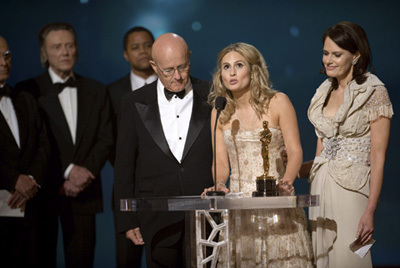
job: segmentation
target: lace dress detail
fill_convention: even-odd
[[[389,95],[385,87],[381,86],[378,86],[368,101],[365,106],[365,108],[368,112],[369,115],[368,118],[369,121],[373,121],[377,119],[381,116],[388,117],[386,118],[391,118],[393,114],[393,112],[392,105],[390,100]]]
[[[226,253],[222,252],[218,267],[226,267],[229,260],[231,267],[267,267],[271,268],[312,267],[312,251],[304,210],[300,208],[288,209],[240,210],[230,212],[230,226],[231,260],[225,259]],[[230,184],[230,190],[234,193],[242,192],[243,196],[250,197],[256,187],[255,178],[263,174],[263,162],[261,154],[260,129],[253,130],[225,130],[223,134],[225,143],[228,151],[231,169]],[[272,140],[270,144],[270,175],[278,179],[282,177],[285,171],[280,154],[284,147],[282,134],[279,129],[271,128]]]

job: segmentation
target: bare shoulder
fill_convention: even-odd
[[[288,105],[291,105],[291,102],[289,98],[285,93],[279,92],[272,97],[270,101],[270,105],[271,109],[282,109]]]

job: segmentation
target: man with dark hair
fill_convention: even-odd
[[[207,187],[213,184],[211,171],[212,155],[210,120],[211,107],[206,103],[210,87],[209,83],[190,76],[190,51],[184,39],[176,34],[166,33],[157,38],[153,45],[151,66],[158,76],[158,80],[134,92],[128,94],[122,101],[120,111],[115,166],[115,202],[119,203],[119,199],[134,198],[161,197],[191,195],[198,195]],[[137,245],[145,245],[148,267],[189,267],[185,262],[185,245],[190,247],[190,243],[185,243],[185,230],[187,223],[183,212],[153,212],[149,211],[125,212],[115,211],[117,231],[123,233]]]
[[[140,26],[136,26],[131,28],[125,33],[123,40],[123,47],[124,51],[126,51],[129,45],[130,37],[131,39],[131,34],[141,32],[146,32],[150,38],[151,39],[151,43],[154,43],[154,37],[151,31],[144,27]]]
[[[18,93],[7,85],[6,81],[9,77],[11,69],[11,53],[5,39],[0,36],[0,190],[2,198],[7,198],[0,201],[1,202],[7,201],[8,209],[0,214],[0,240],[1,264],[5,267],[36,267],[36,243],[38,239],[35,229],[38,209],[38,193],[44,182],[46,168],[50,150],[45,127],[42,121],[34,98],[26,92]],[[19,213],[14,214],[11,209],[15,211],[24,210],[23,214]]]
[[[104,85],[94,80],[76,74],[73,70],[77,57],[77,44],[76,37],[73,27],[66,23],[50,23],[43,27],[39,34],[41,58],[43,66],[49,68],[45,73],[35,78],[17,84],[18,89],[31,92],[37,99],[47,127],[52,151],[48,171],[48,178],[47,183],[43,185],[46,195],[42,203],[42,213],[40,219],[41,246],[39,248],[42,267],[55,267],[58,226],[58,217],[60,218],[63,236],[66,267],[93,267],[95,243],[95,214],[103,211],[100,172],[111,151],[113,145],[112,134],[111,115],[109,99]]]
[[[157,79],[157,77],[150,65],[152,47],[154,40],[152,33],[147,29],[143,27],[132,27],[125,35],[123,41],[123,56],[130,65],[131,70],[129,74],[123,77],[109,85],[108,88],[111,99],[114,112],[116,116],[119,110],[121,99],[127,94],[147,84],[151,83]]]
[[[130,65],[131,69],[130,73],[109,85],[108,90],[112,102],[112,106],[114,114],[114,137],[116,140],[117,120],[120,104],[123,97],[129,93],[147,84],[151,83],[157,79],[157,77],[150,65],[152,46],[154,42],[153,34],[147,29],[143,27],[133,27],[126,32],[123,39],[123,56]],[[135,245],[132,241],[126,238],[125,234],[116,232],[116,253],[117,267],[140,267],[143,246],[139,245]],[[119,210],[119,202],[113,203],[113,207],[114,215],[115,217],[115,210]],[[111,157],[111,162],[113,162],[115,151]]]

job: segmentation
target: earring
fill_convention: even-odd
[[[355,65],[356,65],[359,59],[359,57],[355,58],[352,62],[353,67]]]

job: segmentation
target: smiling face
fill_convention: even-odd
[[[339,81],[346,81],[348,82],[352,80],[353,68],[352,62],[359,55],[353,54],[346,50],[339,47],[331,38],[327,37],[325,40],[323,50],[323,55],[322,60],[326,73],[330,77],[335,78]]]
[[[239,93],[250,90],[251,76],[251,69],[249,64],[243,56],[237,52],[231,51],[224,56],[221,62],[221,76],[223,84],[226,88],[232,92],[232,94]]]
[[[50,31],[45,39],[45,42],[42,48],[44,54],[48,61],[49,65],[56,74],[63,78],[70,76],[76,60],[76,55],[77,49],[75,43],[75,39],[73,35],[70,31],[66,30],[57,30],[55,31]]]
[[[9,77],[11,70],[11,56],[4,56],[5,51],[9,51],[9,48],[7,43],[5,39],[0,36],[0,81],[0,85],[3,85]]]

